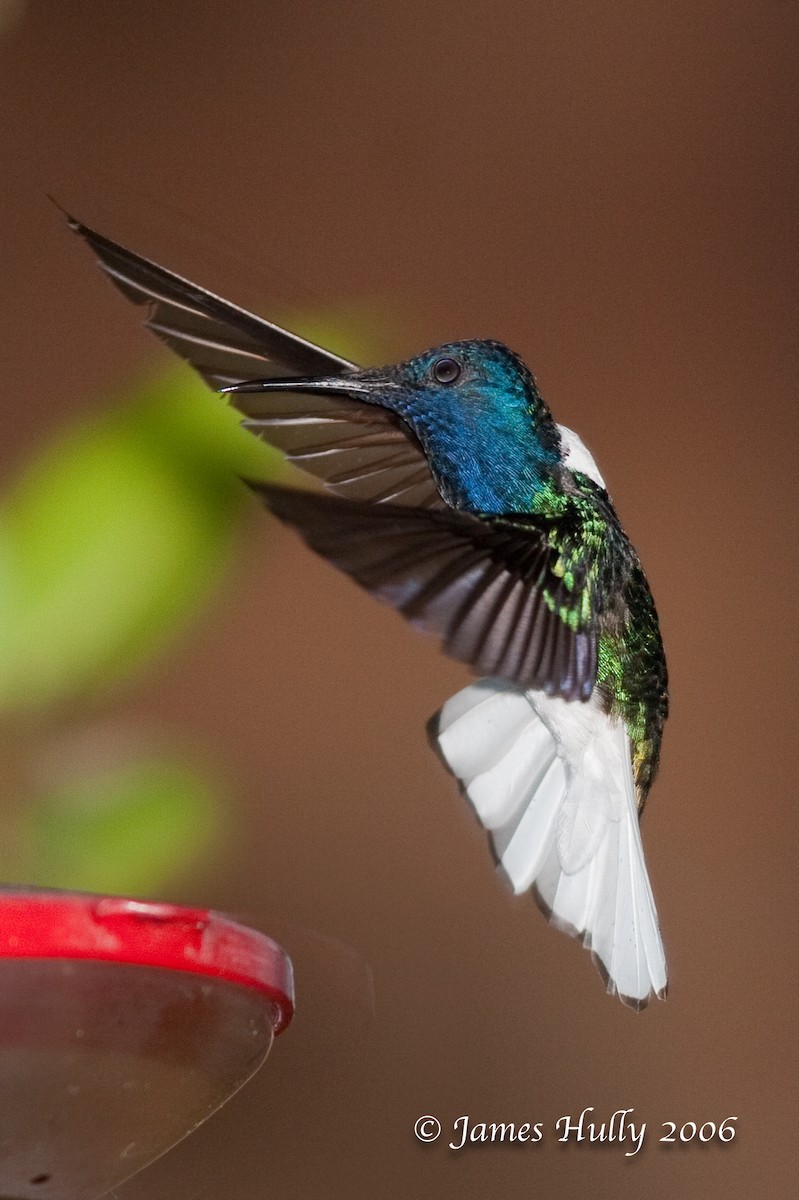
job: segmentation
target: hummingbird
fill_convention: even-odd
[[[584,943],[610,991],[636,1010],[667,993],[666,960],[638,824],[657,769],[668,704],[667,669],[654,601],[638,557],[624,532],[595,461],[577,434],[554,420],[529,369],[517,354],[497,340],[476,339],[448,342],[394,365],[364,369],[184,279],[68,217],[69,226],[88,243],[106,274],[128,299],[146,309],[146,326],[234,403],[245,427],[322,482],[322,488],[300,490],[259,482],[249,484],[278,519],[295,529],[309,547],[422,630],[437,636],[448,654],[469,666],[477,678],[445,703],[430,723],[430,738],[487,832],[498,868],[516,894],[530,890],[552,923]]]

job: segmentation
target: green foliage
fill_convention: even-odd
[[[149,754],[94,769],[88,767],[55,780],[49,792],[33,798],[26,808],[23,825],[18,832],[16,854],[5,851],[0,862],[3,872],[28,883],[99,892],[138,894],[156,891],[172,877],[192,865],[209,846],[217,822],[213,788],[198,770],[170,757]]]
[[[0,502],[0,718],[28,731],[24,742],[30,760],[18,765],[0,853],[0,874],[20,882],[112,892],[151,892],[199,857],[209,844],[217,821],[212,789],[199,770],[142,743],[136,756],[96,767],[97,752],[102,755],[102,733],[83,733],[95,747],[80,769],[53,780],[43,795],[34,781],[50,722],[93,712],[106,694],[137,677],[178,634],[221,579],[232,548],[238,516],[248,496],[238,477],[271,478],[281,469],[281,457],[240,428],[237,415],[186,368],[178,366],[145,382],[59,436],[42,452]]]
[[[237,474],[264,476],[274,472],[276,457],[265,445],[240,430],[235,414],[181,369],[140,389],[115,410],[59,438],[28,471],[0,509],[0,599],[4,605],[0,649],[0,710],[23,711],[95,694],[151,660],[220,579],[231,547],[235,517],[246,495]]]
[[[135,753],[108,755],[101,727],[81,730],[82,756],[39,785],[40,760],[53,760],[48,729],[87,721],[109,695],[135,680],[179,634],[222,579],[234,542],[238,517],[249,496],[240,479],[272,479],[284,469],[281,456],[240,427],[238,414],[181,363],[100,405],[98,414],[59,434],[0,500],[0,743],[10,747],[4,839],[0,839],[0,877],[42,885],[112,892],[153,893],[207,850],[218,823],[213,789],[197,767],[143,742]],[[363,347],[322,318],[288,323],[354,361],[371,358]]]

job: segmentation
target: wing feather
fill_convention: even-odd
[[[291,376],[338,375],[356,369],[354,364],[206,290],[68,217],[69,226],[89,244],[106,275],[130,301],[147,309],[145,326],[197,371],[215,389],[249,380]],[[344,398],[274,392],[237,394],[234,401],[251,432],[285,452],[288,458],[324,482],[334,493],[374,502],[389,501],[423,507],[444,506],[420,445],[408,425],[388,410]]]
[[[574,629],[559,615],[559,580],[553,571],[558,552],[549,546],[546,532],[527,519],[523,525],[511,518],[484,518],[454,509],[434,510],[351,501],[257,483],[252,485],[279,519],[297,528],[308,545],[377,597],[393,605],[415,624],[441,637],[446,652],[482,673],[495,673],[518,684],[572,700],[586,699],[591,694],[596,674],[596,654],[580,652],[570,644],[596,641],[594,628]],[[544,593],[552,588],[555,604]],[[546,651],[554,643],[558,653]]]

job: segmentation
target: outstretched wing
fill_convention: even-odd
[[[579,621],[575,598],[554,570],[558,554],[549,544],[547,530],[528,517],[484,518],[453,509],[431,510],[350,501],[253,482],[252,486],[279,519],[297,528],[310,547],[336,565],[376,597],[390,603],[417,625],[442,637],[445,651],[482,674],[495,676],[571,700],[587,700],[596,680],[597,638],[592,624]]]
[[[353,370],[355,365],[235,305],[119,245],[68,216],[69,227],[89,244],[107,276],[129,300],[148,309],[145,325],[216,388],[254,379],[291,376],[334,375]],[[320,479],[335,493],[373,502],[387,500],[424,507],[443,505],[423,452],[413,433],[400,418],[387,410],[341,397],[279,393],[241,393],[234,398],[249,430],[286,453],[288,458]]]

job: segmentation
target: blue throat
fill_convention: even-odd
[[[477,439],[469,442],[445,429],[432,431],[420,437],[440,490],[446,501],[456,508],[487,513],[530,512],[537,494],[545,488],[559,460],[558,455],[545,452],[528,437],[524,441],[511,438]]]

